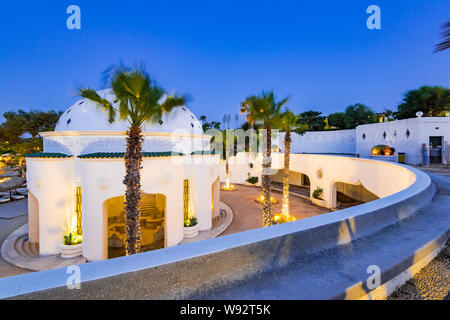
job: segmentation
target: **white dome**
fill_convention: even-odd
[[[107,114],[99,109],[95,103],[87,99],[81,99],[65,111],[61,116],[55,128],[55,131],[126,131],[129,126],[127,120],[118,120],[118,114],[116,114],[116,121],[109,123]],[[179,108],[175,108],[173,112],[163,114],[161,121],[158,123],[144,123],[143,132],[185,132],[199,134],[203,134],[202,126],[194,114],[186,107],[183,106]],[[113,102],[115,97],[109,89],[98,91],[97,92],[101,97]]]

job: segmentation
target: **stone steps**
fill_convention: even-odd
[[[81,256],[67,259],[63,258],[58,254],[46,256],[39,256],[39,244],[28,242],[28,225],[24,225],[9,236],[3,243],[1,247],[1,255],[6,261],[18,267],[34,271],[41,271],[50,269],[54,269],[71,265],[81,264],[86,262],[85,258]]]

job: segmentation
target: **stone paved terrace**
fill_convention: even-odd
[[[234,215],[233,221],[230,226],[226,229],[222,235],[227,235],[253,229],[263,227],[262,216],[262,205],[254,201],[257,197],[263,195],[260,187],[241,185],[236,185],[237,189],[236,191],[221,191],[221,201],[227,204],[233,209]],[[294,194],[291,194],[290,199],[290,214],[295,216],[297,219],[301,219],[318,215],[330,212],[330,209],[319,207],[314,205],[308,200]],[[277,204],[272,205],[273,214],[281,213],[281,199],[282,193],[278,191],[272,191],[272,196],[278,200]]]

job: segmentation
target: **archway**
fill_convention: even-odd
[[[342,209],[373,201],[380,198],[364,187],[361,183],[353,184],[346,183],[342,182],[333,182],[331,190],[331,208],[337,208]]]
[[[166,197],[162,194],[143,194],[141,200],[141,252],[149,251],[159,249],[165,247],[165,225]],[[120,257],[125,255],[126,224],[124,205],[125,197],[123,196],[107,199],[103,205],[104,215],[107,221],[107,246],[108,258]]]
[[[305,174],[301,172],[290,170],[289,173],[289,178],[290,192],[301,194],[310,197],[310,181],[309,177]],[[277,173],[272,176],[272,185],[277,188],[282,189],[283,187],[283,169],[279,169]]]
[[[29,242],[34,243],[39,243],[39,204],[38,200],[34,195],[32,192],[28,191],[28,236]]]

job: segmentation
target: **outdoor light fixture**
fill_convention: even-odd
[[[256,199],[254,200],[257,202],[261,204],[263,204],[265,200],[265,196],[263,195],[262,195]],[[272,197],[270,197],[271,203],[274,204],[278,203],[278,200],[276,198]]]
[[[295,217],[291,215],[286,216],[280,213],[273,216],[273,223],[276,224],[280,224],[288,222],[296,221],[296,217]]]
[[[228,184],[230,183],[223,185],[221,188],[222,191],[234,191],[236,190],[236,186],[232,184]]]

